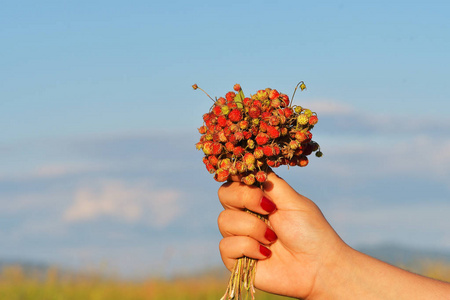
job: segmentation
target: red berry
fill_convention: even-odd
[[[310,125],[314,125],[317,124],[318,120],[318,117],[316,115],[312,115],[309,119],[309,123]]]
[[[233,109],[228,115],[229,120],[236,123],[242,120],[242,115],[241,110],[237,109]]]
[[[254,106],[250,107],[250,108],[248,113],[250,117],[255,119],[260,117],[261,113],[261,111],[259,107],[257,106]]]
[[[249,166],[254,164],[256,160],[253,154],[248,152],[244,155],[244,158],[243,159],[246,165]]]
[[[259,133],[256,137],[256,139],[255,139],[258,145],[263,145],[267,144],[269,140],[269,136],[267,134],[263,133]]]
[[[284,106],[288,106],[289,104],[289,97],[285,94],[281,94],[280,97],[282,99],[282,103],[284,103]]]
[[[267,176],[266,172],[262,171],[259,171],[257,172],[255,177],[257,181],[262,183],[266,181],[267,180]]]
[[[228,102],[229,103],[233,101],[236,95],[235,92],[230,91],[230,93],[229,91],[226,95],[226,98]]]
[[[236,92],[238,92],[242,89],[241,88],[240,84],[235,84],[233,88]]]
[[[279,97],[280,95],[278,91],[274,89],[272,89],[269,93],[269,99],[272,100],[273,100]]]
[[[229,171],[227,170],[218,169],[216,172],[214,177],[216,181],[221,182],[223,182],[227,180],[229,175]]]
[[[239,146],[238,146],[234,148],[233,153],[233,154],[237,156],[241,156],[243,155],[245,151],[243,147]]]
[[[253,153],[255,158],[258,159],[262,158],[264,155],[263,147],[260,146],[256,148]]]
[[[254,174],[250,174],[246,176],[241,179],[241,181],[247,185],[253,185],[255,182],[255,176]]]
[[[303,167],[307,166],[309,161],[308,162],[308,158],[306,156],[302,155],[299,159],[297,164],[299,165],[297,166]]]

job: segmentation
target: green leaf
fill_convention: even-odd
[[[243,108],[243,99],[245,98],[244,94],[242,90],[240,90],[238,94],[235,96],[234,101],[235,102],[237,103],[237,107],[239,108]]]

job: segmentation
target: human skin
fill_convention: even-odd
[[[298,193],[283,180],[271,171],[262,189],[240,183],[238,177],[233,177],[233,181],[223,184],[218,191],[219,198],[225,210],[220,213],[218,220],[219,229],[223,237],[219,246],[223,262],[230,271],[238,258],[245,256],[258,260],[254,285],[259,289],[272,293],[302,299],[409,299],[450,299],[450,284],[414,274],[390,265],[352,249],[341,239],[327,221],[315,203]],[[246,209],[269,217],[270,226],[257,217],[245,211]]]

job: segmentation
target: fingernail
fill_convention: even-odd
[[[275,232],[272,229],[268,228],[267,229],[264,236],[268,241],[273,242],[277,240],[277,236]]]
[[[260,204],[263,209],[268,212],[271,213],[276,210],[276,205],[270,200],[264,196],[263,196]]]
[[[267,257],[269,257],[271,254],[272,253],[271,250],[261,245],[260,246],[260,253]]]

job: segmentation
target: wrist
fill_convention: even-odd
[[[340,240],[330,252],[324,257],[315,279],[313,288],[307,300],[334,299],[338,299],[336,295],[345,295],[345,290],[351,289],[352,273],[352,267],[355,256],[358,252]]]

